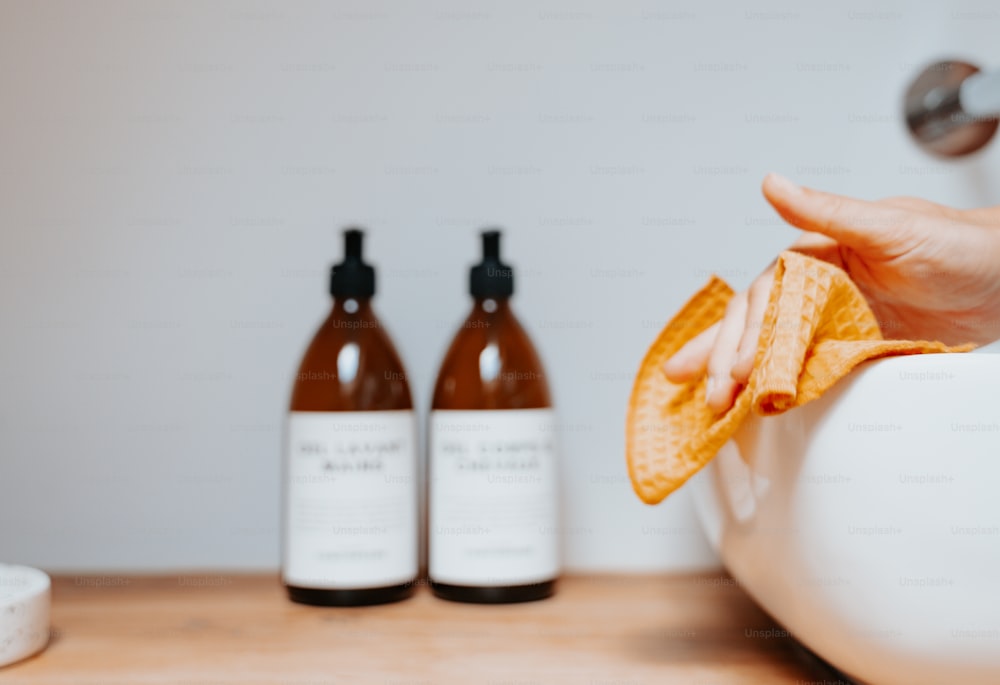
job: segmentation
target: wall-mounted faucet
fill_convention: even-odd
[[[996,132],[1000,121],[1000,71],[984,72],[972,64],[960,61],[943,61],[929,65],[916,77],[907,90],[904,99],[904,113],[907,125],[913,137],[921,148],[933,154],[946,157],[957,157],[973,153],[987,144]]]

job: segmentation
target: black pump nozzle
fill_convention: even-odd
[[[502,233],[498,230],[494,229],[481,232],[483,256],[480,263],[472,267],[470,274],[470,291],[473,296],[478,298],[497,297],[508,297],[513,294],[513,275],[512,268],[500,261],[500,238]]]
[[[490,230],[482,232],[483,260],[488,260],[499,261],[500,255],[500,230]]]
[[[343,261],[333,266],[331,271],[330,292],[334,297],[371,297],[375,291],[375,275],[374,268],[363,261],[362,255],[363,231],[356,228],[344,230],[344,257]]]
[[[344,231],[345,245],[345,258],[362,260],[362,250],[363,232],[358,229],[348,229]]]

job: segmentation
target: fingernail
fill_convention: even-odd
[[[770,180],[770,184],[776,189],[782,192],[790,194],[797,194],[801,192],[801,187],[786,177],[773,172],[768,175]]]
[[[716,385],[716,380],[713,376],[708,376],[706,383],[705,399],[707,405],[711,396]]]

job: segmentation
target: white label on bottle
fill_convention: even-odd
[[[429,575],[434,582],[468,586],[505,586],[535,583],[555,578],[559,572],[558,497],[554,412],[550,409],[529,409],[525,410],[432,411],[430,424]]]
[[[415,418],[411,410],[354,412],[292,412],[289,417],[286,438],[286,488],[283,580],[291,586],[323,589],[355,589],[381,587],[413,581],[418,572],[418,552]]]

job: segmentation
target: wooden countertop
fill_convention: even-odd
[[[346,609],[306,607],[289,602],[275,576],[209,574],[165,577],[105,576],[56,577],[53,582],[52,641],[42,654],[0,670],[2,685],[168,685],[338,685],[352,683],[387,685],[541,685],[545,684],[624,685],[719,685],[765,683],[769,685],[835,682],[836,677],[798,647],[726,576],[571,576],[563,579],[556,597],[536,603],[493,606],[456,604],[434,598],[426,587],[410,600],[390,605]]]

